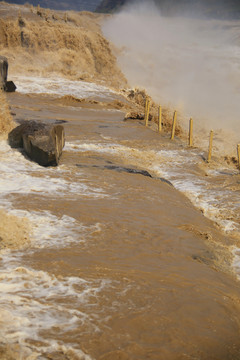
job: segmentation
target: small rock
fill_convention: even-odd
[[[144,120],[144,114],[140,113],[141,112],[137,112],[131,111],[133,112],[129,112],[125,115],[124,119],[125,121],[129,119]]]

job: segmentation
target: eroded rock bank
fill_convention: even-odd
[[[105,16],[84,12],[78,13],[72,12],[64,13],[60,11],[43,9],[38,9],[34,7],[24,6],[16,6],[8,4],[0,4],[0,45],[0,50],[1,54],[7,57],[11,66],[12,72],[17,75],[46,76],[53,74],[75,80],[81,80],[99,82],[118,89],[127,85],[127,81],[118,66],[116,58],[113,52],[111,44],[105,38],[102,34],[100,23]]]

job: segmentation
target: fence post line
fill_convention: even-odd
[[[238,163],[238,167],[240,171],[240,144],[238,144],[237,147]]]
[[[209,163],[211,161],[212,151],[213,135],[213,130],[210,131],[209,144],[209,148],[207,162]]]
[[[194,119],[190,118],[189,125],[189,146],[192,147],[193,145],[193,120]]]
[[[174,111],[173,120],[172,129],[171,136],[171,140],[174,140],[175,132],[176,125],[176,121],[177,111]]]
[[[158,113],[158,132],[161,132],[162,130],[162,108],[163,107],[159,106]]]

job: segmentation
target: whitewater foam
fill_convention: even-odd
[[[24,76],[18,76],[14,75],[13,79],[16,84],[18,92],[25,94],[50,94],[59,97],[66,95],[71,95],[77,98],[82,99],[84,98],[100,100],[103,98],[108,100],[112,100],[116,94],[114,91],[104,86],[82,81],[75,81],[62,78],[61,77],[57,78],[56,77],[52,78]]]
[[[195,206],[203,211],[204,215],[218,224],[221,229],[227,233],[235,232],[236,234],[240,229],[240,224],[235,220],[236,216],[233,212],[240,212],[240,204],[236,202],[234,194],[228,189],[210,182],[206,176],[200,174],[198,170],[193,168],[202,162],[203,153],[197,149],[187,150],[182,149],[178,150],[173,149],[154,151],[156,150],[143,150],[109,142],[100,143],[89,143],[76,141],[78,142],[67,143],[65,148],[69,151],[90,151],[118,155],[122,158],[130,160],[139,166],[147,168],[147,170],[154,172],[155,176],[163,177],[172,182],[174,187],[185,194]],[[217,170],[220,177],[225,170],[222,168]]]
[[[8,209],[8,213],[21,218],[28,218],[32,225],[32,246],[36,248],[51,248],[66,247],[73,243],[83,243],[87,241],[91,234],[97,231],[101,231],[101,224],[97,223],[93,225],[87,226],[79,222],[75,219],[69,216],[64,215],[60,218],[50,212],[45,210],[40,212],[34,211],[29,212],[29,211],[14,209]]]
[[[71,330],[83,325],[89,331],[98,331],[95,320],[88,313],[78,310],[80,304],[88,304],[89,298],[93,297],[97,298],[98,293],[108,286],[109,282],[105,280],[100,280],[92,282],[76,277],[58,278],[45,272],[19,266],[16,259],[14,263],[5,262],[5,267],[0,270],[0,279],[1,283],[0,290],[0,309],[1,319],[0,334],[2,343],[13,344],[19,344],[23,353],[29,345],[29,339],[31,342],[31,349],[36,351],[39,354],[46,351],[50,352],[58,350],[72,351],[82,359],[91,359],[79,349],[75,346],[64,346],[57,337],[46,338],[44,334],[54,328],[58,327],[58,334]],[[34,340],[38,342],[34,346]]]
[[[63,196],[73,197],[76,193],[80,196],[98,198],[106,197],[107,195],[103,189],[89,186],[85,182],[85,178],[78,178],[77,181],[68,180],[68,176],[70,172],[64,165],[53,168],[44,168],[37,164],[28,160],[17,150],[10,148],[6,141],[0,141],[0,170],[1,174],[0,183],[0,196],[5,198],[9,194],[19,193],[26,194],[36,193],[55,197]]]
[[[20,251],[11,252],[5,249],[1,251],[0,290],[0,330],[1,344],[6,344],[8,348],[17,347],[17,359],[27,358],[29,356],[34,359],[46,352],[50,353],[56,351],[70,354],[77,359],[92,359],[80,349],[72,344],[64,344],[55,335],[48,338],[43,337],[45,333],[57,327],[59,335],[82,326],[90,332],[98,330],[95,319],[90,316],[87,312],[78,310],[81,303],[88,307],[89,298],[97,298],[98,294],[110,283],[103,279],[92,282],[76,277],[58,278],[44,271],[39,271],[22,265],[22,256],[33,252],[37,249],[66,247],[73,243],[84,243],[95,231],[101,231],[101,224],[96,224],[89,226],[85,226],[72,217],[65,215],[59,217],[48,211],[31,211],[13,209],[9,195],[16,193],[27,194],[40,193],[46,196],[62,196],[66,193],[75,194],[76,191],[84,196],[103,196],[101,189],[91,193],[90,186],[68,185],[67,181],[61,178],[69,173],[64,167],[44,169],[34,163],[28,161],[16,150],[11,149],[6,142],[0,142],[0,149],[1,160],[0,165],[1,177],[0,186],[1,206],[11,215],[29,219],[32,226],[31,233],[31,248],[25,249],[24,253]],[[80,172],[77,177],[80,182]]]

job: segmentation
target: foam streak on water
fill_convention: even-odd
[[[155,176],[164,178],[170,181],[174,187],[186,195],[194,205],[202,211],[205,216],[216,223],[222,231],[239,239],[240,229],[240,203],[238,193],[240,191],[232,191],[231,187],[232,177],[238,176],[238,171],[224,168],[220,165],[216,170],[206,169],[203,174],[199,169],[203,161],[202,159],[203,155],[198,149],[178,150],[172,150],[172,149],[156,151],[152,150],[143,150],[139,149],[112,143],[112,138],[109,141],[102,144],[81,142],[74,143],[67,143],[67,151],[90,151],[117,155],[129,162],[134,163],[138,166],[146,169]],[[240,279],[240,250],[234,247],[233,251],[234,259],[232,265],[234,270]]]
[[[18,264],[17,258],[7,261],[5,256],[5,263],[0,272],[0,278],[1,284],[0,291],[1,297],[0,304],[1,322],[0,331],[1,341],[10,344],[19,343],[21,350],[24,354],[29,346],[29,339],[42,342],[41,346],[34,346],[31,342],[31,349],[35,348],[38,354],[44,352],[62,350],[63,344],[59,341],[53,339],[47,339],[43,336],[45,331],[51,331],[51,329],[58,328],[58,335],[65,333],[66,331],[73,330],[82,325],[89,331],[98,331],[95,321],[90,315],[83,311],[79,311],[79,306],[88,302],[89,297],[97,298],[98,293],[108,284],[103,280],[92,282],[79,278],[73,277],[57,279],[54,275],[50,275],[46,272],[32,269],[24,267]],[[66,346],[65,350],[72,350],[77,359],[91,359],[87,355],[71,346]]]
[[[223,187],[224,178],[223,173],[225,169],[219,169],[215,172],[215,176],[223,179],[220,185],[210,181],[211,177],[206,176],[192,170],[194,165],[198,165],[202,162],[201,153],[197,150],[162,150],[158,151],[150,150],[144,150],[107,142],[102,144],[94,143],[77,142],[75,143],[67,143],[65,148],[69,151],[90,151],[102,153],[116,154],[123,158],[133,161],[140,167],[144,167],[151,172],[153,172],[156,176],[163,177],[172,182],[176,189],[182,192],[191,200],[194,205],[202,210],[205,216],[217,223],[223,231],[239,233],[240,229],[240,203],[236,201],[236,197],[234,193],[226,187]],[[151,158],[151,162],[147,161]]]
[[[60,335],[67,331],[78,329],[82,326],[89,332],[98,331],[96,316],[92,317],[87,310],[89,297],[93,297],[97,300],[99,293],[105,288],[112,285],[105,279],[91,281],[80,278],[71,277],[59,279],[46,271],[40,271],[21,265],[21,252],[12,254],[4,253],[0,274],[1,285],[0,290],[0,312],[4,326],[0,326],[1,331],[0,336],[7,343],[19,343],[24,354],[28,351],[29,347],[39,353],[58,351],[73,351],[77,359],[91,359],[72,343],[65,345],[53,335],[52,340],[44,338],[44,331],[50,332],[57,328]],[[84,152],[103,153],[117,157],[151,172],[153,176],[166,178],[171,181],[176,188],[185,193],[188,198],[210,218],[219,224],[224,231],[232,232],[239,228],[239,223],[228,218],[231,211],[239,212],[239,203],[234,203],[229,190],[210,183],[211,174],[207,177],[191,170],[201,161],[201,154],[196,150],[163,150],[145,149],[117,144],[110,138],[101,143],[81,141],[67,142],[65,150],[69,152]],[[36,191],[46,195],[50,186],[53,195],[74,193],[74,189],[63,180],[64,176],[69,170],[61,166],[57,169],[44,169],[45,176],[41,177],[42,168],[35,164],[28,161],[16,150],[10,149],[7,144],[3,142],[0,148],[3,161],[1,163],[2,179],[0,195],[11,214],[16,216],[29,218],[33,225],[33,248],[61,248],[75,242],[84,243],[92,233],[102,228],[100,224],[89,226],[80,223],[75,219],[65,215],[60,218],[48,211],[30,212],[11,209],[11,203],[7,199],[7,195],[11,192],[32,194]],[[9,168],[3,159],[10,156],[13,166]],[[28,339],[42,341],[41,345],[28,344]],[[233,266],[238,269],[238,250],[236,250],[236,256]],[[94,199],[95,193],[87,186],[84,191],[89,192]],[[54,182],[54,171],[58,171],[58,176]]]
[[[17,91],[24,94],[29,93],[34,94],[49,94],[58,96],[71,95],[80,99],[87,98],[101,99],[102,98],[110,100],[114,98],[115,92],[104,86],[92,83],[80,81],[74,81],[66,79],[60,78],[51,78],[23,76],[14,76],[13,79],[17,87]]]
[[[11,149],[9,145],[4,141],[0,141],[0,170],[1,174],[0,183],[0,197],[7,197],[9,193],[27,194],[36,193],[44,195],[62,196],[66,195],[71,198],[76,193],[83,196],[88,196],[97,198],[105,197],[108,195],[100,188],[92,187],[86,184],[86,181],[84,177],[78,177],[78,181],[68,180],[69,170],[62,166],[55,168],[50,167],[48,168],[44,168],[35,163],[28,160],[17,150]]]
[[[8,213],[21,218],[27,218],[31,221],[33,229],[32,228],[33,234],[32,246],[35,248],[61,248],[66,247],[73,243],[84,243],[91,234],[96,231],[100,231],[101,225],[98,223],[91,226],[86,226],[80,223],[75,219],[69,216],[64,215],[60,218],[47,211],[36,212],[32,211],[30,212],[22,210],[10,209]]]
[[[98,313],[93,311],[94,307],[98,302],[98,297],[102,290],[114,285],[106,279],[91,280],[78,277],[58,277],[45,271],[41,271],[27,266],[22,261],[23,255],[20,251],[13,253],[3,252],[0,273],[0,310],[1,318],[0,335],[3,342],[13,344],[20,344],[22,353],[18,359],[26,358],[30,347],[35,350],[37,355],[46,352],[61,351],[65,353],[72,351],[72,358],[90,360],[75,343],[65,344],[61,339],[66,331],[76,331],[82,329],[90,333],[98,331],[97,320]],[[95,224],[88,226],[67,215],[58,216],[49,210],[37,211],[13,210],[13,205],[8,195],[13,194],[31,195],[35,194],[47,197],[73,199],[76,193],[81,197],[87,196],[96,199],[108,196],[103,189],[91,186],[83,173],[79,172],[76,177],[76,170],[62,166],[44,169],[34,163],[28,161],[16,150],[11,149],[5,142],[0,142],[0,198],[2,202],[2,206],[12,214],[21,217],[27,217],[32,222],[32,248],[28,253],[45,248],[50,249],[67,247],[69,244],[76,243],[84,244],[95,231],[101,230],[101,224]],[[196,150],[188,151],[187,157],[184,150],[160,150],[146,149],[116,144],[112,140],[105,137],[104,142],[83,142],[79,141],[66,143],[65,152],[95,152],[118,156],[128,164],[133,164],[149,171],[156,177],[163,177],[171,181],[175,187],[187,195],[189,199],[209,217],[226,231],[232,232],[240,229],[240,221],[230,218],[231,211],[240,212],[240,205],[234,202],[228,189],[220,188],[209,181],[208,178],[192,171],[192,166],[200,162],[200,153]],[[60,96],[71,94],[80,98],[102,96],[106,99],[115,95],[108,89],[96,85],[80,82],[72,82],[68,80],[25,78],[14,78],[18,86],[18,90],[23,93],[48,93]],[[51,337],[45,338],[45,332],[52,333]],[[34,340],[39,344],[34,345]],[[90,301],[91,297],[95,302]]]
[[[226,233],[234,236],[239,240],[240,228],[240,214],[239,185],[235,191],[231,189],[232,182],[236,188],[234,177],[238,177],[238,172],[230,168],[225,168],[219,164],[215,171],[205,167],[204,173],[200,170],[203,163],[203,154],[197,149],[184,149],[176,150],[170,149],[157,151],[134,148],[113,143],[111,138],[109,141],[102,144],[81,142],[75,143],[67,143],[67,147],[68,151],[90,151],[117,155],[129,162],[134,163],[138,166],[144,168],[157,177],[162,177],[170,181],[174,187],[186,195],[194,205],[202,211],[204,215],[213,221]],[[240,280],[240,248],[233,248],[233,261],[232,266]]]
[[[98,294],[111,284],[108,280],[102,279],[91,281],[76,277],[58,278],[46,271],[39,271],[22,265],[22,256],[26,251],[11,253],[7,251],[2,252],[0,275],[0,310],[1,318],[0,335],[2,343],[11,344],[18,344],[25,359],[29,347],[31,355],[33,348],[38,354],[55,351],[71,352],[77,359],[90,360],[89,356],[85,355],[75,344],[67,345],[56,338],[69,331],[74,331],[83,325],[85,331],[99,331],[96,322],[96,317],[92,318],[87,310],[90,297],[91,299],[91,312],[93,308],[93,297],[97,303]],[[33,225],[33,243],[32,252],[36,247],[54,248],[67,246],[73,241],[83,242],[90,236],[93,231],[99,230],[99,224],[88,227],[78,223],[72,218],[65,216],[60,219],[48,212],[40,213],[30,213],[26,211],[12,210],[11,213],[20,217],[29,217]],[[54,333],[50,340],[44,337],[46,331]],[[33,340],[37,341],[38,345],[34,346]],[[79,311],[82,303],[83,309]],[[58,329],[56,337],[55,329]],[[32,343],[29,345],[29,338]]]
[[[0,190],[1,208],[10,214],[22,218],[28,218],[32,224],[31,243],[31,249],[25,249],[24,253],[18,252],[11,253],[5,250],[1,251],[0,288],[0,330],[1,344],[19,344],[20,348],[17,360],[24,359],[31,355],[31,359],[37,359],[38,355],[48,352],[58,351],[78,359],[90,360],[90,357],[82,352],[78,345],[63,343],[55,334],[53,329],[58,329],[57,335],[60,335],[67,331],[76,329],[82,326],[89,331],[97,331],[96,319],[92,319],[85,309],[79,310],[82,303],[87,306],[89,297],[97,299],[97,294],[108,285],[108,281],[103,279],[91,282],[84,279],[72,277],[59,279],[46,271],[39,271],[25,266],[22,262],[22,256],[43,248],[61,248],[66,247],[73,243],[85,243],[94,231],[100,231],[100,223],[87,226],[73,218],[63,214],[60,218],[49,211],[30,211],[13,209],[14,195],[38,195],[50,197],[62,197],[73,198],[77,192],[78,196],[86,196],[95,199],[107,196],[101,188],[91,187],[84,176],[78,171],[75,181],[71,175],[71,169],[66,169],[63,165],[56,168],[43,168],[37,164],[28,160],[17,150],[11,149],[4,140],[0,144]],[[45,339],[43,334],[47,331],[53,331],[52,339]],[[35,346],[32,342],[34,340],[42,343]],[[36,350],[36,358],[32,352],[32,350]]]

